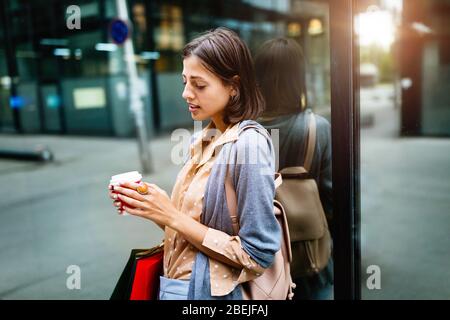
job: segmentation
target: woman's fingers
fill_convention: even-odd
[[[114,200],[118,199],[117,198],[117,193],[113,192],[110,191],[109,193],[109,197]]]
[[[138,209],[134,209],[127,206],[123,206],[122,210],[132,215],[139,216],[143,215],[142,214],[142,210]]]
[[[139,185],[140,185],[139,183],[129,182],[124,182],[120,184],[120,186],[131,189],[136,190]]]
[[[145,207],[143,202],[124,195],[119,193],[118,198],[122,203],[128,204],[128,206],[135,207],[135,208],[144,209]]]
[[[145,199],[143,196],[133,189],[131,189],[127,187],[114,187],[114,189],[116,192],[126,196],[140,201],[144,201]]]

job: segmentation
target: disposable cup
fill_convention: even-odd
[[[119,186],[121,183],[128,182],[141,183],[142,179],[142,175],[137,171],[132,171],[128,172],[122,173],[115,175],[113,175],[110,180],[109,185],[115,186]],[[123,211],[122,215],[127,215],[129,214],[124,211]],[[123,209],[123,204],[121,201],[121,204],[120,209]],[[115,201],[119,201],[121,200],[117,200]]]

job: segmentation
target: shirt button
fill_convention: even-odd
[[[223,274],[223,278],[228,278],[228,275],[225,274],[224,276]]]
[[[218,265],[216,263],[214,267],[217,269],[218,267]]]
[[[213,243],[217,245],[218,244],[218,240],[216,238],[213,242],[215,242]]]

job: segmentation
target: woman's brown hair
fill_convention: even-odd
[[[255,65],[257,81],[265,100],[265,107],[264,116],[276,116],[301,112],[307,105],[306,95],[305,68],[306,64],[302,48],[295,40],[286,38],[276,38],[265,42],[259,49],[255,59]]]
[[[193,55],[199,58],[204,66],[206,68],[221,79],[225,85],[232,85],[236,91],[236,95],[231,97],[224,111],[224,119],[225,124],[233,124],[248,119],[255,120],[260,116],[264,109],[264,100],[256,84],[252,58],[249,50],[247,46],[239,37],[236,33],[226,28],[221,27],[206,32],[191,41],[184,47],[182,55],[183,59]]]

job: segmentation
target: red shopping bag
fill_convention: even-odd
[[[159,292],[159,278],[163,271],[163,243],[150,249],[133,249],[129,259],[119,279],[111,296],[110,300],[157,300]]]
[[[136,267],[131,291],[130,300],[157,300],[159,292],[159,278],[162,273],[163,267],[163,251],[161,251],[154,253],[149,256],[145,256],[137,258],[136,263]]]

